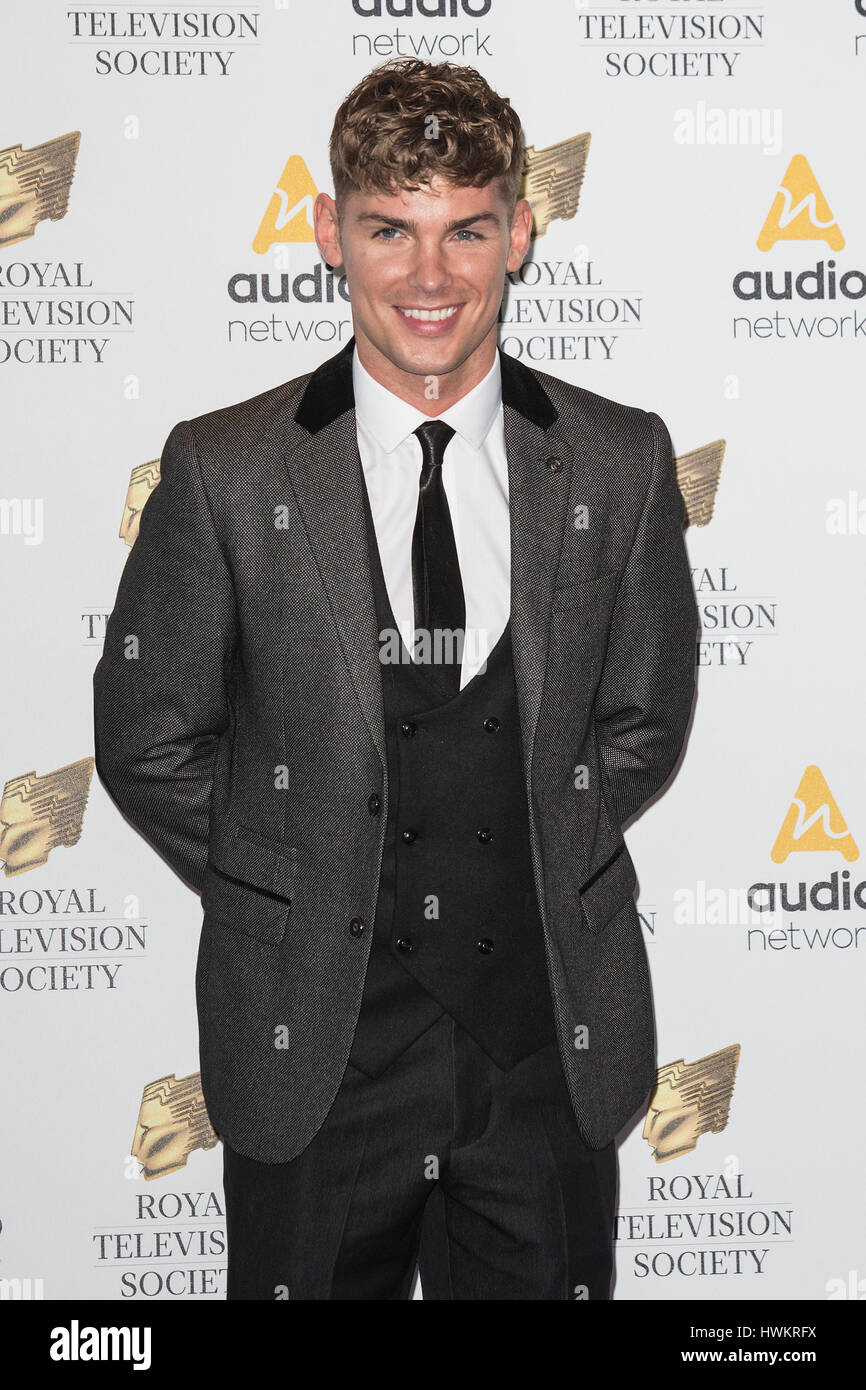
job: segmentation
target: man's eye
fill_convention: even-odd
[[[378,229],[373,235],[373,239],[380,238],[387,241],[393,238],[384,234],[393,232],[397,233],[400,229],[388,226]],[[458,236],[466,236],[474,240],[484,239],[481,235],[467,228],[462,228],[457,231]]]

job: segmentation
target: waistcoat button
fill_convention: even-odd
[[[405,953],[411,952],[414,948],[414,944],[410,938],[401,937],[396,939],[396,943],[398,949]]]
[[[492,842],[493,838],[493,832],[488,828],[479,828],[476,833],[478,839],[481,843],[486,844]]]
[[[409,844],[413,843],[417,837],[417,831],[412,828],[407,828],[401,832],[401,838],[404,843]]]
[[[492,733],[498,732],[501,726],[500,720],[494,716],[490,716],[484,720],[484,724],[483,726],[486,731]]]
[[[482,938],[476,943],[478,951],[483,954],[490,954],[494,948],[494,943],[492,939],[488,938]]]
[[[405,737],[410,737],[415,734],[417,727],[414,722],[406,720],[402,722],[400,726],[401,734]]]

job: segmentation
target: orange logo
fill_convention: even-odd
[[[771,851],[771,859],[776,863],[783,863],[791,852],[837,850],[849,863],[859,857],[859,851],[821,771],[816,765],[809,765],[804,772]]]
[[[287,161],[252,243],[252,250],[262,255],[275,243],[314,242],[313,217],[313,206],[318,190],[302,157],[293,154]]]
[[[832,250],[837,251],[845,247],[845,239],[805,156],[797,154],[791,160],[774,198],[766,220],[757,240],[758,250],[768,251],[780,240],[824,240]]]

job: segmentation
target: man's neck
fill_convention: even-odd
[[[373,379],[397,397],[433,418],[443,413],[465,396],[489,373],[496,357],[497,345],[495,334],[486,339],[467,359],[452,371],[438,376],[436,397],[432,400],[429,395],[430,374],[406,372],[396,366],[364,336],[355,334],[355,343],[360,363]]]

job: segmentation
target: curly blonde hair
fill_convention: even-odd
[[[510,213],[514,211],[524,173],[525,144],[520,120],[507,98],[500,97],[474,68],[444,62],[434,65],[416,58],[394,59],[371,70],[347,95],[336,114],[329,142],[329,155],[338,213],[347,191],[390,193],[404,189],[413,191],[439,174],[456,186],[481,186],[497,178]]]

